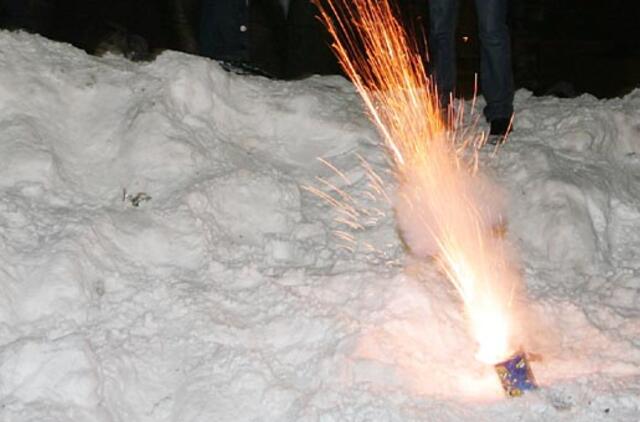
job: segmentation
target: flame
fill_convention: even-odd
[[[353,82],[383,138],[399,186],[395,201],[395,207],[401,232],[409,247],[416,255],[434,256],[463,301],[471,332],[478,344],[477,358],[483,362],[495,363],[505,359],[514,351],[510,308],[519,280],[516,272],[510,262],[504,242],[495,232],[499,205],[493,204],[499,197],[490,183],[478,172],[477,151],[483,139],[459,139],[460,133],[446,128],[455,122],[450,110],[448,121],[443,117],[439,105],[437,88],[428,75],[415,43],[411,41],[399,22],[387,0],[313,0],[320,11],[320,18],[334,39],[332,46],[344,70]]]

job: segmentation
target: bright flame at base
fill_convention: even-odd
[[[439,108],[437,91],[427,74],[414,42],[410,42],[386,0],[314,0],[321,12],[321,18],[334,38],[333,47],[343,67],[355,85],[384,140],[399,184],[395,205],[399,227],[408,245],[417,256],[437,256],[439,264],[463,300],[471,332],[479,346],[477,359],[492,364],[502,361],[513,352],[510,308],[519,280],[511,264],[503,240],[495,234],[500,222],[501,194],[477,171],[477,150],[480,140],[457,142],[458,134],[449,132]]]
[[[470,317],[472,325],[472,331],[479,343],[479,348],[476,354],[476,358],[481,361],[490,364],[496,363],[512,353],[512,349],[510,348],[507,336],[510,331],[507,320],[502,312],[498,312],[487,310],[486,312]]]
[[[486,193],[494,194],[486,180],[478,173],[463,165],[448,138],[435,137],[423,147],[414,149],[406,164],[396,168],[400,183],[396,200],[396,212],[399,226],[407,243],[416,254],[426,256],[435,255],[439,265],[462,298],[471,333],[477,341],[479,348],[476,355],[480,361],[490,364],[500,362],[512,354],[515,348],[511,344],[511,317],[510,306],[518,280],[517,275],[507,259],[504,241],[497,235],[494,227],[499,221],[491,217],[494,209],[483,209],[479,204],[490,198]]]

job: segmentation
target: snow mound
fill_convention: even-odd
[[[3,346],[0,350],[0,371],[3,375],[0,385],[0,394],[6,402],[18,401],[26,404],[42,401],[57,405],[69,405],[81,407],[95,408],[99,402],[99,390],[100,382],[96,362],[87,342],[79,336],[69,336],[53,340],[26,338]]]
[[[636,266],[637,256],[630,244],[638,244],[638,236],[629,229],[640,221],[637,199],[640,192],[639,178],[640,172],[640,122],[634,109],[640,103],[637,94],[633,93],[623,100],[598,101],[586,95],[570,102],[556,99],[537,99],[523,106],[518,116],[526,121],[531,120],[533,113],[539,114],[535,126],[518,135],[519,146],[507,145],[499,158],[501,166],[508,167],[503,179],[512,186],[514,208],[510,219],[522,242],[528,261],[535,260],[536,266],[577,271],[580,275],[601,273],[617,267]]]
[[[95,58],[71,47],[27,34],[1,31],[0,36],[0,419],[10,421],[78,421],[421,420],[635,421],[640,410],[640,282],[640,136],[640,90],[617,100],[534,98],[524,91],[517,92],[515,133],[496,155],[482,156],[483,167],[507,194],[508,240],[518,247],[531,302],[522,310],[524,346],[539,357],[531,363],[542,388],[518,400],[503,400],[493,369],[477,363],[457,297],[431,263],[411,259],[401,245],[390,205],[369,195],[367,175],[355,154],[359,154],[386,180],[386,163],[375,134],[350,83],[339,77],[314,77],[292,83],[230,74],[209,60],[168,51],[149,64],[136,64],[117,57]],[[358,229],[345,229],[333,208],[305,190],[321,177],[371,212]],[[315,158],[323,157],[343,172],[342,178]]]

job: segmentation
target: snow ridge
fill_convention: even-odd
[[[640,411],[640,280],[640,115],[640,90],[616,100],[535,98],[523,90],[517,94],[516,132],[496,155],[486,154],[481,161],[509,194],[509,235],[523,257],[522,269],[530,294],[527,349],[543,356],[532,364],[543,389],[520,400],[502,400],[493,370],[475,362],[458,300],[431,264],[408,258],[396,233],[392,209],[366,196],[367,176],[354,153],[361,155],[383,176],[387,164],[351,84],[339,77],[316,77],[288,83],[231,74],[205,59],[168,51],[149,64],[135,64],[118,57],[93,58],[69,46],[24,33],[0,32],[0,419],[10,421],[213,421],[275,420],[403,421],[420,420],[635,421]],[[364,205],[380,208],[382,216],[355,234],[361,242],[352,253],[342,248],[331,232],[342,227],[334,221],[335,212],[305,190],[319,176],[344,189]],[[315,158],[324,157],[346,174],[348,183]],[[142,192],[152,198],[135,206],[130,198]],[[378,247],[384,254],[368,253],[365,242]]]

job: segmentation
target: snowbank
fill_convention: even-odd
[[[231,75],[209,60],[167,51],[149,64],[134,64],[117,57],[93,58],[69,46],[22,33],[0,32],[0,416],[7,421],[72,421],[415,420],[636,421],[640,412],[640,159],[640,90],[616,100],[534,98],[522,90],[517,96],[516,132],[496,156],[487,151],[481,163],[509,194],[508,236],[518,249],[529,294],[526,348],[542,357],[532,365],[542,389],[519,400],[503,400],[493,370],[476,362],[457,298],[431,264],[408,258],[396,233],[393,214],[385,203],[367,196],[367,176],[355,155],[360,154],[383,176],[386,168],[378,139],[349,83],[338,77],[315,77],[291,83]],[[332,232],[342,229],[333,210],[304,189],[321,176],[380,213],[355,234],[359,242],[346,249]],[[323,156],[345,173],[346,181],[315,160]],[[133,206],[139,192],[152,197]]]

